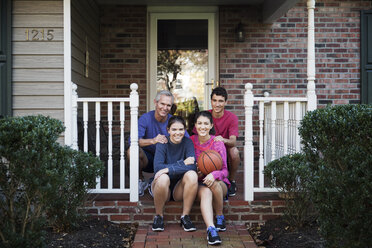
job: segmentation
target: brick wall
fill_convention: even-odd
[[[130,83],[137,83],[139,86],[139,112],[143,114],[146,110],[146,88],[146,45],[146,32],[147,20],[146,18],[147,10],[145,6],[130,6],[101,5],[101,59],[100,63],[101,69],[101,85],[100,92],[102,97],[110,97],[117,96],[127,97],[130,93]]]
[[[220,7],[220,77],[222,85],[230,89],[230,93],[239,96],[243,93],[241,83],[253,82],[256,93],[261,94],[264,90],[269,91],[273,95],[290,96],[306,94],[307,18],[306,1],[304,0],[273,24],[263,24],[257,22],[259,9],[252,7]],[[359,30],[360,22],[360,10],[372,8],[372,1],[318,0],[315,12],[316,40],[317,93],[320,105],[329,104],[359,103],[359,58],[360,52],[359,48],[360,38]],[[247,40],[243,43],[234,42],[234,30],[239,21],[244,24]],[[237,109],[233,105],[231,109]]]
[[[111,221],[126,223],[140,222],[141,223],[152,223],[155,215],[155,208],[152,200],[142,201],[137,203],[133,203],[122,200],[115,200],[97,201],[97,200],[86,205],[86,209],[89,215],[93,217]],[[284,200],[276,200],[254,201],[249,202],[245,201],[234,200],[224,203],[224,214],[228,223],[232,222],[236,223],[247,223],[252,224],[266,221],[270,219],[276,218],[283,214],[285,206]],[[179,219],[182,212],[182,202],[168,202],[165,207],[164,216],[166,223],[179,223]],[[199,202],[195,202],[190,216],[195,223],[203,223],[203,219],[200,211]]]
[[[253,83],[255,94],[262,95],[264,91],[269,91],[272,96],[297,96],[306,94],[307,40],[307,17],[306,0],[302,0],[284,16],[272,24],[265,24],[258,22],[260,9],[250,6],[220,6],[219,20],[220,50],[220,79],[221,85],[227,88],[230,98],[228,107],[239,116],[240,124],[240,133],[244,134],[244,116],[243,103],[244,83]],[[328,0],[318,0],[315,11],[316,55],[316,91],[318,98],[318,106],[322,107],[328,104],[337,104],[360,103],[360,9],[372,9],[372,1]],[[245,35],[245,42],[241,43],[234,40],[234,31],[239,21],[244,25]],[[240,137],[240,144],[243,144],[243,137]]]

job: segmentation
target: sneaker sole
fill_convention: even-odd
[[[187,229],[183,227],[184,231],[189,232],[197,231],[196,230],[196,228],[191,228]]]
[[[164,228],[152,228],[152,231],[159,232],[164,231]]]
[[[236,193],[235,193],[231,194],[228,195],[231,197],[236,195]]]
[[[218,241],[210,242],[208,239],[208,244],[211,245],[221,244],[222,242],[223,241]]]
[[[217,231],[221,232],[219,231],[224,232],[226,231],[226,228],[223,229],[219,228],[216,227]]]

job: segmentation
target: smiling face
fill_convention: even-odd
[[[159,101],[154,101],[155,107],[155,117],[158,121],[162,121],[166,120],[167,116],[169,113],[171,109],[172,103],[172,97],[164,95],[161,95]]]
[[[218,95],[214,94],[211,99],[211,102],[213,114],[222,115],[223,114],[226,103],[225,97],[223,96]],[[216,115],[212,115],[214,116]]]
[[[185,132],[185,127],[182,123],[178,122],[174,122],[168,129],[168,132],[170,136],[170,141],[175,144],[179,144],[184,136]]]
[[[197,120],[196,121],[195,125],[196,129],[197,132],[199,137],[209,137],[210,133],[209,135],[210,130],[213,128],[213,125],[208,117],[204,116],[199,116]]]

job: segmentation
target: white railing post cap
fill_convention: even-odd
[[[136,83],[132,83],[130,86],[130,88],[132,91],[136,91],[138,89],[138,85]]]
[[[248,90],[252,90],[253,89],[253,85],[251,83],[247,83],[245,86],[245,89]]]

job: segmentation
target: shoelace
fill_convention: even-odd
[[[218,235],[216,228],[210,227],[209,226],[208,230],[211,234],[212,237],[214,237]]]
[[[218,225],[222,225],[223,223],[224,218],[221,216],[217,216],[217,223]]]
[[[160,215],[159,217],[158,214],[155,218],[155,222],[156,224],[160,224],[162,219]]]
[[[183,222],[186,223],[187,223],[191,222],[190,217],[187,215],[186,214],[183,218]]]

